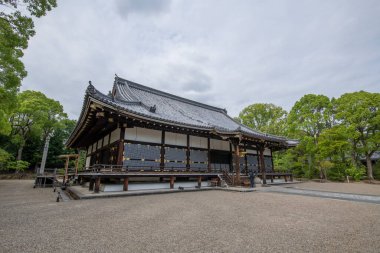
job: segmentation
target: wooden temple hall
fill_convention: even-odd
[[[89,186],[90,190],[99,191],[101,184],[118,184],[124,190],[128,190],[128,184],[141,179],[167,183],[168,188],[173,188],[177,182],[190,181],[201,186],[202,182],[207,181],[215,183],[226,183],[230,185],[243,185],[248,177],[249,173],[254,173],[262,179],[263,185],[269,179],[280,176],[291,179],[291,173],[275,173],[272,158],[272,151],[284,149],[295,146],[298,142],[281,137],[267,134],[256,131],[235,121],[227,114],[226,110],[180,97],[129,81],[116,76],[112,90],[108,95],[102,94],[90,83],[86,91],[81,115],[75,128],[67,142],[67,146],[71,148],[85,149],[87,153],[85,170],[78,173],[79,182],[90,182]]]

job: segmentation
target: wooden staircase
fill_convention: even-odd
[[[233,186],[233,179],[231,175],[229,174],[227,170],[223,170],[221,175],[220,173],[219,176],[219,177],[222,183],[223,182],[228,186],[226,187],[230,186]]]

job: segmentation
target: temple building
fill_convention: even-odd
[[[124,186],[124,190],[128,190],[128,182],[131,177],[158,177],[162,179],[169,179],[171,189],[176,179],[196,178],[200,181],[218,178],[222,175],[234,184],[242,184],[242,178],[250,172],[256,172],[265,183],[268,176],[273,180],[273,176],[278,175],[274,171],[272,156],[273,151],[290,148],[297,145],[297,141],[259,132],[237,122],[228,115],[226,110],[163,92],[116,76],[114,82],[112,90],[108,95],[102,94],[91,83],[87,88],[81,113],[77,125],[66,143],[69,148],[85,149],[87,153],[86,160],[86,169],[77,175],[83,180],[90,180],[90,188],[99,191],[100,180],[119,180]]]

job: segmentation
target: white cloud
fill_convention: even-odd
[[[376,92],[380,91],[380,5],[379,1],[337,1],[331,2],[309,1],[185,1],[67,1],[60,1],[58,8],[36,22],[36,36],[32,38],[24,59],[29,75],[24,81],[23,88],[40,90],[61,102],[72,118],[77,118],[80,112],[84,91],[90,79],[99,90],[106,92],[112,88],[114,74],[152,87],[224,108],[234,117],[245,106],[257,102],[275,103],[289,110],[297,99],[308,93],[317,93],[336,97],[343,93],[361,90]]]

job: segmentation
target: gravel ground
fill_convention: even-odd
[[[309,181],[307,182],[303,182],[303,183],[287,185],[288,186],[299,189],[305,189],[316,190],[336,192],[347,193],[361,194],[374,195],[380,196],[380,184],[370,184],[361,182],[343,183],[330,182],[322,183]]]
[[[360,252],[380,252],[380,205],[320,198],[259,192],[244,193],[217,191],[194,192],[158,195],[62,202],[56,204],[55,196],[51,188],[43,189],[32,189],[32,181],[12,181],[2,180],[0,184],[0,252],[192,252]]]

